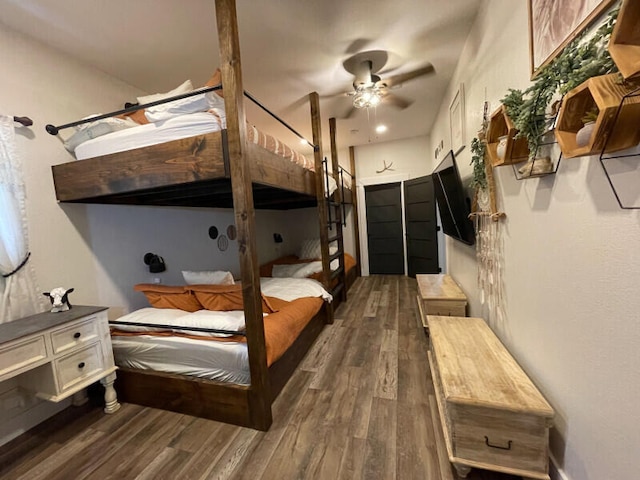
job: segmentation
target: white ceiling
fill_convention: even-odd
[[[281,116],[307,138],[311,138],[308,104],[301,101],[311,90],[320,93],[325,155],[329,151],[327,118],[337,117],[339,148],[421,135],[429,132],[481,0],[405,0],[383,1],[341,0],[237,0],[244,87],[275,113]],[[0,0],[0,21],[11,28],[45,43],[149,93],[169,91],[188,78],[198,87],[204,83],[219,65],[214,0]],[[373,111],[359,110],[349,119],[342,119],[350,107],[351,97],[336,94],[352,89],[353,76],[344,70],[342,62],[355,53],[368,50],[389,51],[389,59],[381,71],[381,77],[407,72],[431,62],[435,68],[434,74],[409,81],[391,92],[414,103],[404,110],[383,104]],[[274,134],[280,135],[264,114],[258,114],[248,107],[248,120]],[[376,123],[387,124],[388,132],[376,135],[373,128]],[[63,122],[76,119],[59,119]]]

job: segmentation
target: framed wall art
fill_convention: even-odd
[[[552,61],[566,45],[602,15],[616,0],[528,0],[531,74],[532,78],[535,77],[540,68]]]
[[[460,84],[449,107],[451,143],[451,148],[456,156],[465,146],[464,142],[465,134],[465,113],[464,90],[464,85]]]

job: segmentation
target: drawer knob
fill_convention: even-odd
[[[513,441],[509,440],[506,447],[493,444],[489,443],[489,438],[486,436],[484,436],[485,442],[486,445],[492,448],[494,448],[504,450],[511,450],[512,442]]]
[[[81,334],[80,332],[77,332],[72,336],[76,339],[80,338]]]
[[[78,368],[81,369],[85,367],[85,362],[81,362],[78,364]]]

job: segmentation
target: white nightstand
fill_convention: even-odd
[[[18,376],[19,385],[32,392],[38,397],[53,402],[58,402],[78,392],[99,380],[105,388],[105,413],[113,413],[120,408],[113,384],[116,377],[107,316],[105,307],[83,306],[75,306],[68,311],[56,313],[45,312],[0,325],[0,382]]]

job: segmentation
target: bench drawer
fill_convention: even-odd
[[[425,300],[426,314],[428,315],[451,316],[460,316],[462,317],[466,315],[466,302],[462,301],[452,301],[430,300]]]
[[[467,405],[458,405],[449,403],[447,410],[449,415],[453,450],[454,456],[468,460],[498,465],[508,468],[546,474],[548,470],[548,446],[547,423],[543,417],[527,414]]]

